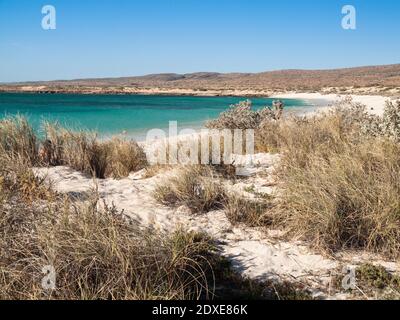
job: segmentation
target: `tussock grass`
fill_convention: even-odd
[[[201,299],[213,298],[214,278],[212,269],[218,255],[212,239],[201,233],[190,233],[180,230],[167,234],[150,229],[140,228],[138,224],[119,212],[115,208],[104,203],[100,205],[97,196],[94,192],[88,201],[74,203],[69,200],[51,193],[42,193],[44,187],[24,162],[18,164],[15,159],[1,156],[0,183],[0,299]],[[41,285],[44,275],[42,271],[44,266],[53,266],[56,277],[56,290],[45,290]]]
[[[332,152],[340,153],[343,147],[348,143],[356,143],[363,138],[361,125],[363,121],[364,111],[358,109],[358,105],[354,106],[352,104],[336,106],[337,108],[328,112],[309,117],[294,116],[279,122],[265,121],[256,133],[256,147],[259,151],[276,152],[280,152],[294,159],[303,166],[307,164],[307,160],[315,153],[317,153],[324,157],[329,157]]]
[[[26,159],[21,156],[7,154],[0,152],[0,198],[5,201],[14,194],[19,194],[24,201],[32,202],[39,199],[47,199],[52,198],[54,194],[49,187],[45,185],[44,180],[35,176],[30,164]]]
[[[37,136],[25,117],[11,117],[0,121],[0,151],[10,156],[17,157],[31,165],[48,165],[52,166],[65,165],[69,166],[74,169],[94,176],[98,178],[104,178],[108,177],[117,178],[123,178],[128,176],[130,172],[139,170],[147,166],[147,161],[146,156],[142,148],[134,141],[118,138],[114,138],[108,141],[103,141],[99,140],[95,132],[75,131],[69,130],[56,124],[47,122],[43,124],[45,138],[42,142]]]
[[[95,192],[84,202],[62,197],[45,185],[44,180],[36,177],[31,167],[36,161],[35,156],[50,165],[66,164],[83,171],[92,172],[98,176],[126,176],[130,170],[136,170],[141,154],[136,144],[118,140],[99,142],[91,135],[47,128],[47,139],[42,142],[40,152],[36,150],[30,154],[32,144],[25,141],[38,143],[34,135],[28,140],[30,130],[28,126],[20,132],[13,130],[12,143],[5,143],[0,150],[0,299],[210,299],[214,298],[223,299],[235,297],[240,299],[259,298],[282,298],[284,291],[256,281],[243,278],[233,270],[230,262],[221,257],[213,239],[204,234],[179,230],[167,233],[139,227],[139,224],[105,203],[100,204],[98,196]],[[212,168],[200,166],[196,168],[186,168],[187,172],[177,188],[172,188],[172,197],[177,196],[177,202],[185,202],[195,211],[201,212],[222,206],[224,191],[212,178],[215,172]],[[56,290],[44,289],[41,284],[45,276],[43,267],[54,267]],[[114,159],[120,162],[111,161],[114,167],[102,166],[104,159]],[[24,141],[19,148],[18,138]]]
[[[44,127],[46,138],[45,143],[43,147],[41,156],[46,164],[47,160],[49,165],[67,165],[74,169],[99,178],[104,178],[107,164],[108,151],[97,139],[95,133],[79,131],[72,131],[61,127],[55,124],[46,123]]]
[[[277,283],[262,283],[242,277],[232,267],[231,262],[221,256],[214,240],[202,233],[188,232],[181,229],[167,233],[148,228],[141,228],[137,222],[130,219],[114,208],[105,204],[99,205],[97,196],[94,192],[86,203],[73,203],[68,198],[54,197],[41,198],[39,202],[26,201],[21,192],[5,184],[0,190],[0,294],[0,299],[15,299],[22,300],[41,299],[84,300],[113,299],[260,299],[303,299],[296,286]],[[42,282],[44,278],[43,268],[51,266],[55,270],[55,290],[42,288]]]
[[[134,223],[127,222],[124,217],[110,208],[100,211],[95,210],[93,205],[74,208],[58,204],[41,210],[29,210],[19,205],[14,205],[13,211],[1,206],[0,230],[1,236],[0,245],[3,249],[0,258],[1,269],[0,274],[0,298],[5,299],[181,299],[198,299],[202,297],[209,298],[213,289],[209,284],[206,272],[211,276],[210,265],[207,259],[213,253],[213,245],[201,235],[179,231],[169,234],[159,234],[149,230],[139,230]],[[40,285],[43,275],[40,270],[49,264],[55,268],[57,290],[51,291],[43,290]]]
[[[272,206],[270,201],[265,199],[248,199],[236,193],[228,193],[223,185],[221,185],[219,178],[215,173],[215,169],[209,166],[187,166],[179,169],[174,174],[164,181],[158,184],[153,194],[156,200],[162,204],[175,207],[184,205],[188,207],[192,213],[204,213],[218,209],[223,209],[232,224],[244,223],[250,226],[257,226],[266,225],[269,220],[268,211]]]
[[[37,160],[38,140],[32,128],[29,124],[26,118],[19,116],[14,117],[10,117],[2,120],[0,120],[0,152],[9,154],[7,155],[17,156],[25,160],[31,164],[35,164]]]
[[[172,176],[161,184],[158,185],[154,191],[154,196],[160,203],[173,206],[178,206],[185,205],[194,213],[204,213],[216,209],[221,209],[225,198],[225,191],[217,181],[213,181],[214,173],[208,166],[187,166],[186,167],[180,168],[176,174]]]
[[[143,177],[146,178],[151,178],[158,175],[158,174],[163,173],[172,169],[173,167],[169,165],[163,165],[158,164],[154,165],[150,165],[145,168],[145,171]]]
[[[339,153],[332,153],[328,159],[317,155],[309,159],[306,167],[300,166],[291,159],[287,159],[288,163],[280,175],[284,185],[282,200],[284,204],[280,219],[283,225],[295,234],[311,240],[314,245],[336,250],[343,248],[359,248],[384,253],[394,257],[398,257],[400,246],[400,147],[388,141],[371,140],[357,145],[348,145],[346,149]]]
[[[44,127],[46,136],[46,140],[43,144],[41,155],[43,162],[52,165],[67,165],[77,170],[94,176],[100,178],[110,177],[115,178],[120,178],[127,177],[130,172],[139,170],[143,168],[147,165],[146,157],[141,147],[134,141],[125,140],[120,138],[114,138],[108,141],[99,141],[95,133],[87,132],[74,132],[60,127],[56,124],[52,124],[46,123]]]
[[[142,169],[147,166],[146,156],[142,148],[134,141],[130,141],[119,138],[113,138],[113,139],[105,143],[105,148],[108,149],[108,164],[106,168],[105,175],[109,177],[120,178],[127,177],[129,173],[137,171]]]
[[[236,194],[230,194],[226,199],[224,203],[224,208],[226,215],[232,224],[237,224],[244,223],[249,226],[265,226],[271,224],[270,219],[268,216],[268,211],[272,208],[272,204],[267,201],[258,199],[247,199],[240,195]]]
[[[301,118],[289,119],[278,124],[273,135],[266,127],[259,131],[259,143],[262,148],[268,148],[270,144],[284,154],[278,174],[282,189],[279,206],[274,211],[274,220],[277,225],[286,229],[290,234],[310,241],[314,246],[332,251],[348,248],[364,249],[385,254],[397,258],[400,251],[400,146],[389,131],[381,128],[389,127],[391,132],[396,132],[395,125],[391,119],[396,119],[391,111],[392,118],[375,118],[367,115],[363,107],[347,101],[345,105],[325,114],[309,118]],[[391,121],[392,125],[386,125]]]
[[[99,203],[98,195],[94,192],[86,202],[73,202],[52,192],[50,188],[43,185],[43,181],[36,178],[26,161],[18,161],[16,157],[1,153],[0,160],[0,299],[144,299],[199,299],[228,298],[227,292],[234,287],[237,297],[261,297],[260,285],[240,277],[220,255],[213,239],[202,233],[188,232],[181,229],[167,233],[148,228],[139,227],[139,224],[105,203]],[[54,267],[56,290],[42,288],[43,267]]]

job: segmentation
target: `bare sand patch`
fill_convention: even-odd
[[[387,97],[383,96],[367,95],[356,95],[352,94],[348,95],[330,94],[314,93],[305,93],[290,92],[286,93],[278,94],[272,96],[272,98],[289,99],[297,99],[304,100],[308,101],[318,107],[318,101],[325,101],[325,105],[332,105],[336,102],[344,98],[349,96],[356,102],[366,105],[368,111],[372,114],[378,115],[382,115],[387,101],[391,101],[394,99]]]

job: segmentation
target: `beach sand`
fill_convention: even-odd
[[[378,115],[382,115],[387,101],[392,101],[392,98],[388,97],[381,96],[375,95],[344,95],[332,94],[310,93],[305,93],[289,92],[282,94],[275,94],[271,96],[271,98],[284,99],[297,99],[304,100],[308,101],[317,107],[323,104],[318,102],[323,100],[326,108],[338,101],[346,97],[351,97],[354,101],[365,105],[368,111],[372,114]]]

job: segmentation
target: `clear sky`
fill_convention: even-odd
[[[0,0],[0,82],[126,76],[168,72],[184,73],[202,71],[233,72],[255,72],[293,68],[314,69],[400,63],[400,1],[396,0],[218,0],[10,0]],[[344,30],[341,26],[341,8],[347,4],[354,5],[357,10],[357,30]],[[56,30],[43,30],[41,26],[42,17],[41,8],[48,3],[56,8]]]

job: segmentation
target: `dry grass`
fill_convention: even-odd
[[[106,168],[105,175],[108,177],[118,178],[122,178],[126,177],[131,173],[143,169],[147,164],[146,156],[142,148],[134,141],[130,141],[119,138],[113,138],[112,140],[105,142],[105,148],[108,149],[108,164]]]
[[[256,149],[261,152],[280,152],[289,157],[294,158],[299,162],[305,164],[310,156],[317,152],[323,156],[329,157],[331,152],[340,153],[342,147],[349,143],[355,143],[366,136],[364,132],[363,124],[369,125],[372,120],[370,116],[365,112],[365,107],[346,98],[338,104],[335,108],[322,114],[318,114],[311,117],[293,116],[277,122],[269,121],[264,121],[256,133]]]
[[[296,162],[289,161],[280,175],[284,186],[284,191],[282,195],[283,209],[280,218],[283,224],[292,232],[312,241],[314,245],[336,250],[343,248],[360,248],[387,254],[394,257],[398,257],[400,246],[400,147],[388,141],[371,140],[357,145],[348,145],[347,149],[339,153],[332,153],[328,159],[317,155],[309,159],[306,167],[299,166]]]
[[[228,193],[225,188],[220,184],[220,177],[216,175],[215,168],[208,166],[187,166],[178,169],[174,174],[158,185],[154,191],[154,197],[162,204],[175,207],[184,205],[188,207],[192,213],[205,213],[213,210],[222,209],[224,210],[228,219],[234,224],[243,223],[250,226],[257,226],[266,225],[269,220],[268,211],[272,206],[270,201],[266,199],[248,199],[235,193]]]
[[[187,166],[178,170],[175,175],[172,176],[163,183],[158,185],[154,192],[154,196],[160,203],[173,206],[178,206],[185,205],[194,213],[203,213],[214,209],[218,209],[222,207],[225,197],[225,191],[217,181],[213,180],[215,176],[214,172],[208,166]]]
[[[269,209],[271,209],[272,205],[269,201],[262,200],[258,199],[251,200],[239,195],[235,194],[229,195],[224,203],[224,208],[226,215],[230,221],[233,225],[243,223],[249,226],[255,227],[258,226],[265,226],[271,224],[268,214]]]
[[[364,249],[385,254],[397,258],[400,251],[400,145],[385,132],[373,130],[376,124],[385,123],[387,119],[373,119],[365,114],[360,106],[351,104],[346,108],[339,108],[327,114],[307,119],[290,119],[278,124],[278,128],[271,137],[271,132],[259,131],[261,148],[269,148],[269,142],[283,154],[282,164],[279,173],[282,189],[279,208],[275,210],[274,221],[295,236],[308,240],[315,246],[332,251],[348,248]]]
[[[115,207],[99,202],[98,195],[94,192],[86,202],[73,202],[56,194],[33,174],[29,164],[20,157],[1,152],[0,157],[0,299],[139,299],[201,299],[224,298],[234,290],[236,297],[261,298],[263,289],[260,284],[242,278],[231,269],[230,263],[221,258],[213,240],[204,234],[178,230],[167,233],[140,227],[139,223],[118,212]],[[54,267],[56,290],[42,288],[42,282],[45,275],[42,269],[47,266]]]
[[[167,234],[157,232],[151,229],[144,229],[111,206],[99,205],[95,192],[86,203],[75,203],[54,194],[37,179],[27,165],[1,154],[0,191],[0,299],[190,299],[213,298],[214,280],[212,268],[216,260],[217,252],[212,240],[203,234],[189,233],[180,230]],[[44,290],[40,284],[44,276],[42,268],[49,265],[55,268],[56,290]]]
[[[41,154],[41,158],[50,165],[66,165],[76,170],[89,174],[91,174],[99,178],[104,178],[107,164],[108,152],[98,141],[95,134],[90,132],[74,132],[58,126],[57,124],[52,124],[46,123],[44,127],[46,138]]]
[[[200,235],[179,231],[169,234],[158,234],[151,230],[139,230],[134,223],[127,222],[124,217],[111,209],[96,211],[93,205],[76,208],[61,205],[51,206],[40,210],[28,209],[16,204],[12,210],[1,207],[0,231],[2,235],[0,245],[3,249],[0,258],[1,269],[0,274],[0,299],[176,299],[195,299],[212,297],[213,286],[209,287],[209,280],[206,273],[210,273],[210,264],[208,260],[213,251],[212,243]],[[50,265],[55,268],[57,290],[49,291],[41,289],[42,267]]]
[[[99,209],[96,194],[85,204],[75,204],[66,199],[59,198],[54,202],[46,202],[28,205],[15,194],[0,203],[0,299],[16,299],[20,300],[33,299],[93,300],[104,299],[169,299],[298,299],[311,298],[306,292],[291,284],[263,283],[241,277],[238,273],[233,270],[229,261],[221,257],[214,241],[204,234],[179,230],[167,233],[141,228],[137,222],[131,220],[111,207],[104,205]],[[52,266],[55,271],[55,291],[42,288],[43,271],[44,266]],[[0,193],[3,201],[4,193]]]
[[[127,177],[130,172],[139,170],[143,168],[147,165],[146,157],[141,147],[134,141],[124,140],[120,138],[115,138],[108,141],[99,141],[95,133],[85,132],[74,132],[60,127],[56,125],[47,123],[44,127],[45,129],[46,139],[43,145],[41,155],[43,162],[52,165],[67,165],[79,171],[101,178],[109,177],[116,178],[120,178]]]
[[[35,176],[31,168],[32,164],[25,148],[18,148],[18,142],[14,147],[2,148],[0,154],[0,299],[184,299],[239,298],[282,298],[286,292],[242,277],[232,270],[229,262],[221,258],[213,240],[206,235],[179,230],[167,233],[139,227],[138,222],[131,220],[113,207],[100,202],[95,192],[83,203],[57,195],[40,179]],[[137,144],[116,140],[101,143],[86,134],[61,131],[51,133],[47,131],[47,139],[43,144],[47,162],[53,165],[68,164],[83,171],[90,169],[98,176],[105,175],[125,176],[132,170],[136,170],[136,160],[141,153],[135,153]],[[208,167],[184,168],[185,173],[176,180],[177,186],[172,186],[169,194],[178,199],[174,203],[182,202],[196,212],[202,212],[221,207],[225,196],[224,191],[214,179],[215,171]],[[44,266],[51,266],[55,269],[56,290],[47,290],[42,287]],[[102,169],[103,151],[108,160],[118,157],[120,162],[112,162],[116,167]],[[130,151],[135,154],[135,161],[130,162]],[[25,135],[18,131],[15,141]],[[293,291],[289,291],[288,297],[297,298],[297,293],[292,297]],[[266,288],[273,294],[265,296]],[[75,157],[66,150],[76,152]]]
[[[143,177],[147,179],[158,175],[159,174],[164,173],[170,170],[174,167],[170,165],[165,165],[157,164],[155,165],[150,165],[145,168],[145,171]]]
[[[0,152],[5,153],[9,155],[16,156],[24,159],[31,164],[35,164],[37,161],[37,156],[38,140],[32,128],[29,124],[26,118],[18,116],[4,119],[0,121]]]
[[[25,159],[20,156],[13,156],[0,152],[0,197],[6,199],[10,197],[14,194],[19,194],[24,201],[32,202],[38,199],[48,199],[53,198],[54,194],[49,187],[45,185],[44,180],[35,176],[31,168],[31,164]]]

